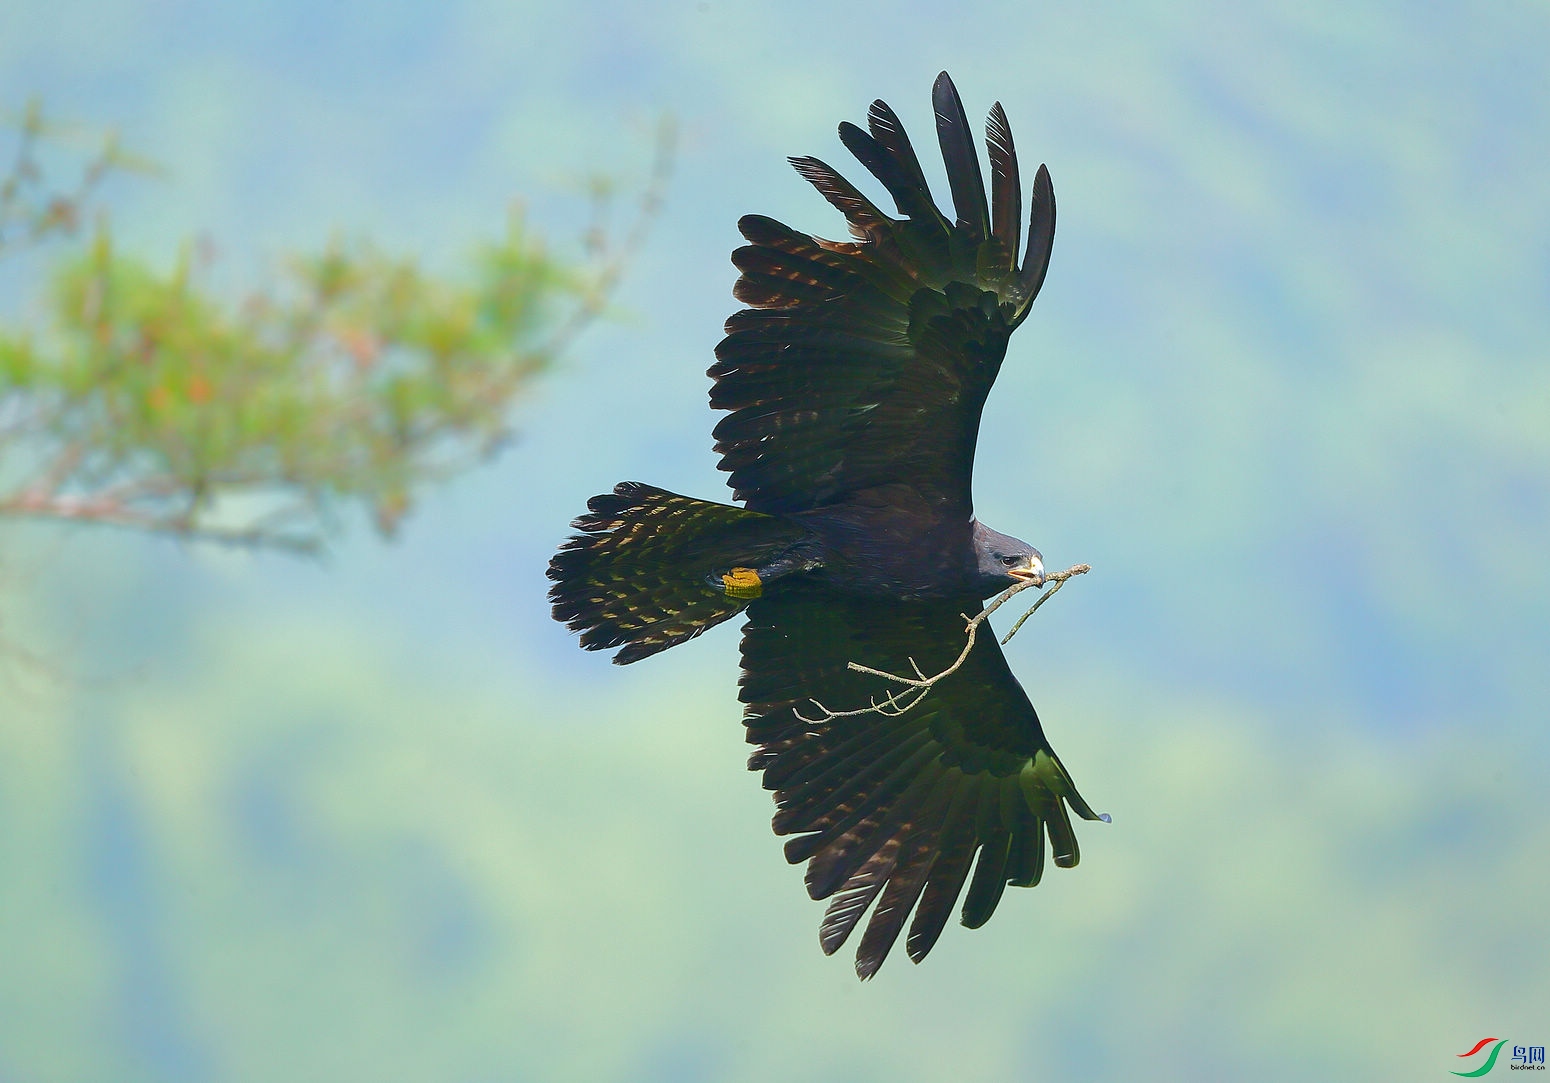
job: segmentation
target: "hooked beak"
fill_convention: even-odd
[[[1045,573],[1042,564],[1036,563],[1031,568],[1010,570],[1008,574],[1018,580],[1031,580],[1034,586],[1039,587],[1043,586],[1045,581]]]

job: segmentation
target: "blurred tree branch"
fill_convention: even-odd
[[[79,228],[83,208],[87,207],[106,177],[113,172],[155,173],[153,165],[125,152],[112,132],[91,142],[91,151],[79,162],[73,182],[63,189],[49,186],[40,153],[47,144],[69,149],[81,145],[80,133],[71,128],[46,120],[39,103],[34,99],[17,118],[0,118],[0,130],[13,129],[15,134],[8,169],[0,183],[0,256],[28,244],[39,244],[56,236],[74,234]]]
[[[343,505],[363,505],[383,534],[391,534],[423,489],[492,456],[510,437],[510,409],[532,381],[600,315],[659,211],[673,156],[674,130],[665,122],[658,131],[653,169],[621,233],[605,228],[613,187],[595,183],[584,257],[572,263],[553,256],[514,209],[503,237],[478,247],[461,276],[441,278],[367,243],[331,242],[322,252],[291,258],[273,288],[234,305],[206,287],[190,246],[169,273],[117,250],[106,217],[92,205],[103,180],[117,171],[147,169],[108,137],[82,155],[71,183],[51,186],[41,152],[72,151],[63,129],[47,123],[35,103],[9,125],[16,139],[9,172],[0,183],[0,257],[53,240],[65,245],[48,296],[49,326],[40,333],[0,327],[0,515],[95,523],[227,543],[307,552],[319,549]]]

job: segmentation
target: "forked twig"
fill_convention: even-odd
[[[909,677],[874,668],[852,661],[846,663],[849,670],[876,677],[903,688],[886,690],[882,701],[873,695],[869,706],[848,710],[832,710],[815,699],[811,701],[822,715],[814,720],[794,711],[801,721],[812,725],[822,724],[836,718],[873,714],[896,718],[920,703],[935,685],[961,668],[972,651],[979,628],[1002,604],[1023,591],[1037,586],[1045,588],[1038,599],[1014,624],[1000,642],[1004,645],[1016,634],[1026,620],[1071,578],[1092,570],[1089,564],[1077,564],[1061,572],[1052,573],[1039,582],[1029,579],[1014,584],[997,595],[975,617],[959,614],[966,622],[966,642],[954,662],[938,673],[927,677],[913,657],[907,660],[917,676]]]
[[[674,168],[678,142],[677,124],[671,116],[664,115],[659,122],[654,141],[653,159],[646,185],[637,201],[633,223],[617,243],[611,244],[598,226],[589,232],[589,246],[595,249],[600,262],[576,309],[540,345],[539,352],[550,357],[562,352],[577,335],[604,312],[624,272],[641,250],[653,224],[663,208],[666,190]]]

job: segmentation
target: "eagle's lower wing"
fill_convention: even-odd
[[[846,494],[903,480],[960,522],[972,516],[971,474],[981,412],[1013,329],[1025,317],[1047,269],[1056,217],[1049,173],[1041,166],[1033,187],[1027,254],[1018,268],[1021,189],[1013,141],[1001,105],[995,104],[986,129],[993,189],[988,206],[977,155],[958,94],[944,72],[934,87],[937,126],[956,211],[951,221],[936,209],[913,148],[891,108],[877,100],[869,111],[869,131],[843,123],[841,140],[891,193],[903,221],[886,215],[832,168],[813,157],[792,162],[847,219],[854,242],[831,242],[807,236],[767,217],[748,215],[738,225],[750,243],[732,255],[741,273],[734,294],[751,307],[731,316],[713,368],[712,406],[730,411],[714,432],[729,483],[752,510],[784,514],[823,506]]]
[[[968,880],[962,923],[976,928],[990,918],[1006,885],[1031,886],[1041,878],[1046,833],[1056,866],[1075,866],[1079,851],[1066,805],[1086,819],[1096,818],[1049,747],[1034,710],[986,626],[965,664],[904,713],[821,717],[883,701],[887,683],[846,668],[851,661],[897,674],[937,673],[949,666],[964,646],[965,614],[978,612],[979,601],[909,602],[859,597],[804,583],[753,603],[743,637],[741,693],[749,742],[759,746],[749,762],[776,796],[775,832],[796,835],[785,846],[789,861],[809,860],[806,883],[813,899],[832,898],[819,935],[825,953],[837,951],[876,900],[856,957],[858,974],[870,978],[885,958],[914,909],[906,951],[918,963],[933,946]]]

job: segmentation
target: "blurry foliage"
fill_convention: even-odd
[[[60,242],[48,297],[49,325],[40,331],[0,327],[0,514],[94,522],[236,543],[304,550],[317,549],[346,504],[364,505],[384,534],[391,533],[425,487],[493,455],[507,438],[512,404],[580,330],[598,315],[659,205],[672,145],[669,128],[659,135],[656,166],[627,232],[615,243],[603,225],[613,187],[600,182],[590,188],[596,220],[585,236],[585,256],[574,264],[552,256],[515,210],[503,237],[478,248],[459,277],[442,278],[366,242],[332,242],[320,252],[290,258],[273,288],[234,304],[200,280],[204,262],[189,245],[169,272],[120,251],[94,198],[105,177],[148,169],[109,138],[83,152],[34,105],[8,126],[16,148],[0,189],[0,259],[24,246]],[[74,184],[59,186],[42,166],[45,155],[73,163]]]

